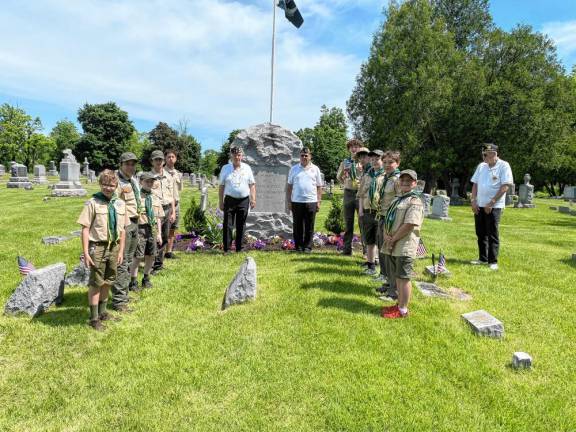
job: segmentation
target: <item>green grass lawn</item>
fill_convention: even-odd
[[[356,260],[318,251],[310,256],[278,252],[250,252],[258,266],[259,291],[257,301],[220,312],[223,292],[245,255],[192,254],[167,262],[168,271],[153,278],[154,288],[143,293],[133,312],[100,334],[87,327],[86,289],[67,288],[64,304],[36,318],[0,316],[0,431],[273,431],[576,431],[576,268],[570,258],[576,251],[576,218],[547,209],[558,202],[536,200],[537,209],[506,209],[501,226],[501,270],[496,273],[466,264],[476,257],[476,241],[470,208],[451,208],[452,222],[424,220],[423,238],[430,252],[444,251],[454,277],[438,281],[443,288],[458,287],[474,296],[471,302],[425,298],[415,291],[409,319],[389,321],[379,318],[382,302],[372,294],[376,284],[360,273]],[[16,255],[20,253],[39,267],[63,260],[70,270],[79,261],[79,238],[54,246],[41,245],[41,236],[63,234],[78,229],[75,223],[84,198],[41,199],[49,191],[42,186],[32,191],[8,190],[0,183],[0,300],[3,306],[19,282]],[[501,340],[475,337],[460,317],[462,313],[484,308],[505,323],[506,336]],[[532,371],[514,371],[509,365],[513,351],[526,351],[534,357]],[[316,227],[321,230],[330,204],[325,201]],[[422,272],[427,259],[418,262],[417,273],[425,280]],[[198,190],[187,188],[184,201]]]

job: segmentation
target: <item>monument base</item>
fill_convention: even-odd
[[[48,171],[48,175],[51,176],[59,176],[59,175],[58,171],[54,171],[56,170],[52,171]]]
[[[45,176],[40,176],[38,177],[34,177],[33,181],[31,181],[35,184],[48,184],[49,182]]]
[[[259,239],[269,239],[276,235],[282,236],[284,238],[291,238],[293,233],[292,230],[292,216],[287,213],[252,212],[250,212],[247,218],[246,224],[245,233],[253,236]]]
[[[8,182],[7,185],[8,188],[31,188],[32,184],[27,177],[11,177]]]
[[[62,197],[69,196],[84,196],[88,193],[85,189],[64,189],[54,188],[52,192],[52,196]]]
[[[452,218],[449,217],[445,217],[432,214],[430,214],[426,216],[427,218],[432,219],[440,220],[445,221],[452,221]]]
[[[527,204],[519,203],[515,203],[514,208],[534,208],[537,207],[533,204]]]

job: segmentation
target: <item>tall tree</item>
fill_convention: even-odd
[[[209,149],[204,152],[200,165],[200,173],[202,173],[209,177],[213,175],[218,175],[215,173],[219,172],[218,165],[218,160],[219,152]]]
[[[55,148],[53,156],[53,159],[57,162],[61,160],[63,156],[63,150],[68,149],[74,150],[78,141],[80,138],[80,134],[77,129],[75,124],[71,121],[67,119],[63,119],[58,121],[52,129],[50,133],[50,138],[55,142]]]
[[[87,157],[91,165],[95,170],[99,171],[105,168],[114,168],[118,166],[120,155],[127,149],[129,141],[135,129],[126,112],[121,109],[113,102],[102,104],[86,104],[78,111],[78,120],[84,132],[76,147],[75,154],[81,160]]]
[[[33,118],[22,109],[5,103],[0,106],[0,159],[5,165],[12,160],[30,165],[30,161],[26,148],[28,142],[33,135],[42,129],[42,125],[39,118]]]

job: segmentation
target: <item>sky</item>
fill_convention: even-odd
[[[81,105],[113,101],[128,112],[138,131],[150,131],[160,120],[172,125],[185,120],[189,131],[201,142],[203,150],[218,149],[230,131],[269,121],[272,0],[35,0],[29,3],[18,0],[1,0],[0,33],[0,102],[19,106],[34,117],[39,116],[47,134],[59,119],[75,120]],[[387,0],[295,0],[306,22],[298,30],[284,18],[283,11],[277,8],[275,90],[273,122],[292,130],[315,125],[322,105],[345,108],[361,65],[367,58],[373,34],[379,27]],[[569,72],[576,63],[576,0],[491,0],[491,12],[497,25],[508,31],[521,22],[547,34],[556,42],[559,58]]]

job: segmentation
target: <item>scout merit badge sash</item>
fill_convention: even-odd
[[[373,203],[373,200],[376,193],[377,183],[377,178],[385,172],[384,168],[382,168],[377,171],[373,169],[370,170],[367,174],[370,176],[371,180],[369,188],[369,194],[370,206],[372,207]],[[382,194],[381,192],[380,197]]]
[[[118,241],[117,218],[116,210],[114,205],[117,199],[117,195],[114,193],[110,200],[101,192],[93,194],[93,197],[107,203],[108,215],[107,213],[108,236],[108,241],[109,245],[114,244]]]
[[[413,191],[405,194],[395,199],[387,211],[385,217],[385,232],[389,234],[391,231],[395,221],[397,212],[397,209],[399,205],[404,199],[412,197],[417,197],[420,195]]]

